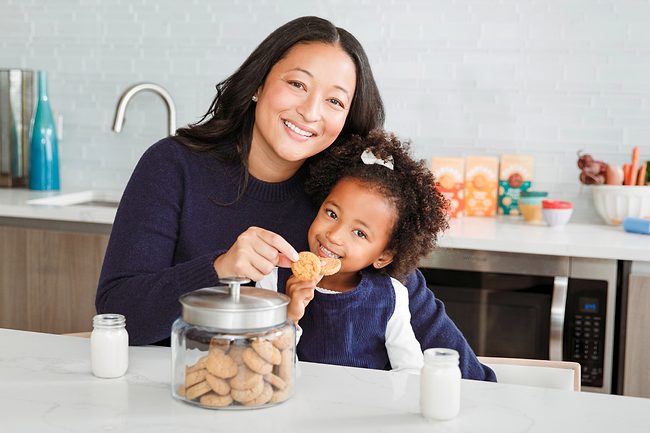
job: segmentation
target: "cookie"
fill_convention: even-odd
[[[295,344],[295,339],[293,333],[286,330],[271,341],[274,346],[281,350],[287,349],[291,347]]]
[[[328,276],[336,274],[341,268],[341,261],[336,258],[322,258],[321,269],[320,274],[324,276]]]
[[[232,388],[230,394],[233,399],[234,400],[241,403],[246,403],[251,401],[258,397],[264,390],[265,382],[260,380],[254,387],[247,389],[243,390],[239,390]]]
[[[209,348],[210,350],[217,349],[218,349],[224,352],[224,353],[228,351],[230,344],[230,340],[223,339],[216,337],[212,337],[210,341]]]
[[[264,375],[270,373],[272,370],[273,366],[271,363],[267,362],[251,348],[247,348],[243,354],[243,358],[244,364],[254,372]]]
[[[280,350],[273,346],[273,344],[269,341],[261,339],[256,339],[251,342],[251,346],[256,353],[266,361],[272,364],[276,365],[280,364],[281,359],[281,355]]]
[[[269,403],[278,403],[287,400],[289,396],[289,392],[288,388],[283,390],[278,390],[274,391]]]
[[[268,373],[270,374],[264,375],[264,380],[270,384],[274,387],[279,390],[284,390],[286,387],[286,382],[278,376],[272,373]]]
[[[250,370],[245,364],[239,366],[237,375],[233,377],[230,381],[230,385],[233,389],[237,389],[241,390],[253,388],[256,385],[263,380],[263,376]]]
[[[206,369],[200,369],[202,370],[197,370],[189,372],[186,372],[185,381],[185,386],[188,388],[196,384],[205,380],[208,373]]]
[[[232,404],[233,400],[230,395],[219,395],[215,393],[211,392],[201,396],[199,401],[202,405],[212,407],[224,407]]]
[[[244,403],[244,405],[249,406],[257,406],[265,404],[271,399],[273,395],[273,391],[272,387],[268,383],[264,383],[262,392],[256,397],[252,400]]]
[[[213,349],[209,353],[206,365],[208,372],[217,377],[224,379],[231,378],[237,374],[238,367],[234,360],[219,349]]]
[[[300,281],[308,281],[313,279],[320,274],[321,269],[321,265],[319,257],[309,251],[299,252],[299,261],[291,263],[292,274]]]
[[[236,362],[234,363],[241,365],[243,362],[243,353],[247,347],[238,345],[232,345],[229,350],[227,354]]]
[[[208,356],[206,355],[202,357],[194,364],[194,365],[186,367],[186,374],[206,368],[207,360]]]
[[[210,387],[206,381],[204,381],[187,388],[186,391],[185,398],[189,400],[193,400],[211,391]]]
[[[227,395],[231,392],[231,387],[228,382],[224,379],[222,379],[208,373],[206,376],[206,381],[210,387],[216,394],[222,395]]]
[[[286,382],[291,382],[292,378],[293,365],[294,361],[294,355],[292,349],[286,349],[281,352],[282,357],[281,362],[278,369],[278,376]]]

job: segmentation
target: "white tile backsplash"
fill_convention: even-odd
[[[111,130],[116,103],[122,92],[134,82],[153,81],[168,89],[176,102],[179,126],[198,120],[208,107],[214,93],[214,85],[234,71],[256,45],[274,28],[295,17],[307,14],[321,15],[355,34],[365,46],[387,109],[386,127],[411,140],[417,156],[428,160],[434,155],[452,155],[518,153],[536,156],[536,184],[564,197],[580,193],[575,164],[577,150],[593,152],[596,157],[618,163],[627,161],[633,145],[641,146],[643,158],[650,159],[650,1],[622,0],[543,1],[535,0],[449,0],[439,1],[357,0],[285,1],[251,0],[188,1],[122,0],[54,0],[49,2],[0,0],[0,67],[42,68],[49,71],[50,95],[54,109],[64,117],[64,139],[60,144],[63,187],[70,188],[97,187],[121,189],[144,149],[166,134],[167,115],[160,98],[142,92],[129,105],[123,132],[115,135]]]

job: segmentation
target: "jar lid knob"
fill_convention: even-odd
[[[239,302],[240,296],[240,286],[243,284],[249,283],[251,280],[244,277],[225,277],[219,279],[219,283],[226,284],[229,286],[230,299],[231,298],[233,302]]]

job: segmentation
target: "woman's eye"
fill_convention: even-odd
[[[305,87],[303,83],[296,81],[289,81],[289,83],[290,85],[299,89],[304,89],[304,87]]]
[[[336,213],[331,210],[328,209],[324,212],[326,212],[327,216],[331,218],[332,219],[336,220],[337,218],[337,217]]]
[[[341,108],[345,108],[344,104],[339,100],[335,98],[330,98],[329,101],[331,103],[334,105],[338,106]]]
[[[354,235],[360,238],[365,239],[367,238],[366,234],[362,231],[357,229],[358,230],[353,230]]]

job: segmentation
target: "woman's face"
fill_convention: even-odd
[[[304,43],[292,47],[287,53],[270,71],[263,85],[258,89],[251,151],[249,163],[251,174],[263,180],[272,181],[283,180],[295,173],[305,160],[330,146],[342,130],[351,105],[356,83],[356,68],[350,57],[339,46],[320,43]]]

